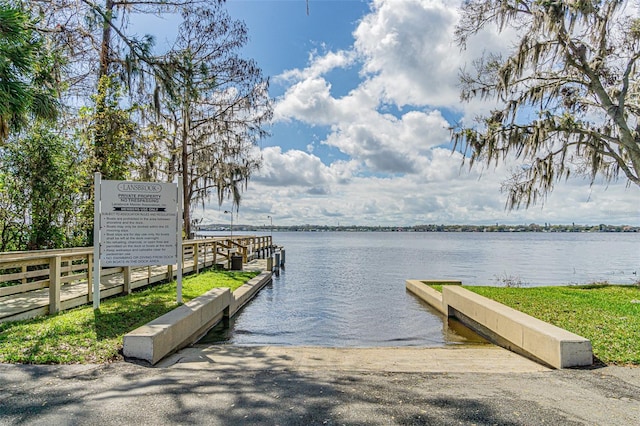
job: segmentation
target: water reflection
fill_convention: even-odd
[[[501,284],[495,280],[501,276],[517,278],[526,285],[555,285],[606,279],[624,284],[640,267],[640,235],[563,235],[529,234],[507,235],[492,234],[326,233],[274,233],[275,242],[286,247],[287,269],[231,320],[228,328],[219,327],[208,333],[203,342],[248,345],[298,345],[344,347],[413,346],[436,346],[483,342],[459,322],[446,321],[426,304],[405,290],[405,279],[455,279],[467,284]]]
[[[239,311],[227,324],[220,324],[211,330],[199,343],[204,344],[225,343],[243,345],[279,345],[345,347],[416,346],[431,347],[469,343],[484,343],[485,341],[463,325],[453,319],[447,320],[427,304],[400,286],[389,286],[384,289],[377,289],[371,280],[351,274],[345,275],[346,280],[339,282],[332,278],[315,284],[310,281],[299,279],[292,283],[290,264],[289,269],[263,288],[256,298]]]

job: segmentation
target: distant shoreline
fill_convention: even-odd
[[[429,225],[403,226],[335,226],[313,225],[265,226],[259,226],[239,224],[233,226],[233,231],[294,232],[526,232],[549,233],[597,233],[601,232],[612,233],[640,233],[640,226],[618,225],[608,225],[604,224],[594,225],[552,225],[548,224],[540,225],[535,224],[525,225]],[[196,233],[203,232],[221,232],[230,230],[229,224],[211,224],[197,227]]]

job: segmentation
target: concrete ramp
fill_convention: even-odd
[[[162,360],[156,367],[183,369],[230,371],[268,370],[273,371],[312,371],[317,370],[404,373],[447,373],[468,372],[479,373],[520,373],[550,371],[547,367],[502,348],[489,344],[480,345],[460,345],[431,348],[399,347],[373,348],[347,348],[268,346],[253,347],[230,345],[217,345],[211,346],[197,345],[186,348]]]

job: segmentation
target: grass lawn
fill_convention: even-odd
[[[126,296],[112,298],[101,301],[99,310],[94,311],[92,306],[81,307],[54,315],[22,321],[0,323],[0,362],[7,363],[51,364],[68,363],[102,363],[122,359],[121,352],[124,334],[176,308],[176,281],[169,283],[156,285]],[[254,272],[207,271],[196,275],[185,277],[183,281],[183,301],[188,301],[216,287],[228,287],[233,291],[258,274]]]
[[[601,361],[608,364],[633,365],[640,365],[640,286],[604,285],[587,285],[585,286],[569,286],[522,288],[464,286],[469,290],[492,299],[542,320],[577,334],[590,340],[592,344],[594,355]]]

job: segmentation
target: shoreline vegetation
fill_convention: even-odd
[[[176,281],[146,287],[129,295],[109,298],[102,301],[99,309],[95,311],[89,305],[62,312],[52,316],[46,316],[20,321],[0,323],[0,363],[35,364],[65,364],[106,363],[122,360],[123,335],[178,307],[176,300]],[[228,287],[233,291],[257,275],[258,272],[238,272],[208,270],[199,274],[185,277],[182,292],[184,303],[216,287]]]
[[[640,367],[640,285],[619,285],[600,283],[586,285],[518,288],[506,287],[464,286],[464,288],[549,323],[591,340],[595,363],[633,366]],[[440,291],[442,286],[431,286]]]
[[[541,225],[533,223],[526,225],[509,225],[496,223],[492,225],[439,225],[433,224],[409,226],[362,226],[356,225],[350,226],[306,225],[278,225],[280,226],[233,224],[233,231],[258,231],[267,232],[271,231],[290,232],[524,232],[557,233],[592,233],[596,232],[615,233],[640,233],[640,226],[599,224],[595,225],[579,225],[575,224],[565,225],[554,225],[547,223]],[[198,226],[196,232],[229,232],[229,224],[211,224]]]

